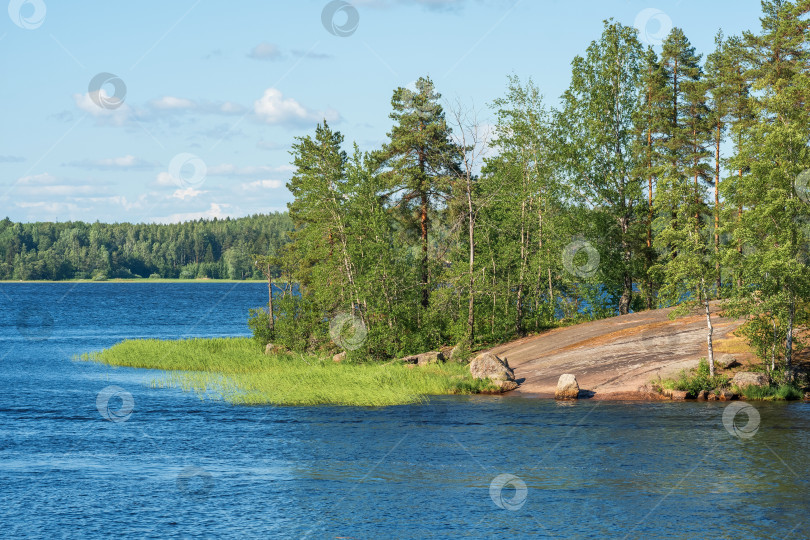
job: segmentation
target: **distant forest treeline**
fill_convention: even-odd
[[[292,222],[286,212],[232,219],[201,220],[175,224],[139,224],[121,223],[113,224],[76,222],[54,223],[48,222],[16,223],[7,218],[0,222],[0,280],[49,280],[130,278],[134,277],[251,279],[265,277],[254,267],[251,255],[277,252],[289,239],[287,233],[292,230]]]

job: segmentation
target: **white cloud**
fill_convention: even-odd
[[[284,98],[281,92],[274,88],[267,88],[262,97],[254,102],[254,111],[258,118],[269,124],[301,125],[321,122],[325,119],[334,123],[340,119],[340,115],[334,110],[330,110],[323,112],[310,110],[292,98]]]
[[[76,181],[60,178],[46,172],[41,174],[24,176],[20,178],[10,186],[8,193],[11,193],[16,206],[23,208],[38,208],[51,203],[71,201],[75,202],[82,201],[90,197],[104,195],[109,192],[109,187],[102,185],[89,183],[85,181]]]
[[[26,186],[43,186],[56,184],[59,180],[53,175],[49,173],[41,173],[43,174],[25,176],[18,179],[15,185]]]
[[[184,189],[177,189],[171,196],[182,200],[194,198],[202,194],[207,193],[207,191],[196,190],[192,186]]]
[[[244,114],[246,108],[240,104],[229,101],[222,102],[202,101],[197,101],[186,98],[171,96],[165,96],[148,101],[148,106],[155,112],[161,115],[176,113],[196,112],[202,114],[214,114],[231,115]]]
[[[55,185],[51,186],[38,186],[35,188],[25,188],[17,191],[22,194],[33,195],[43,197],[53,196],[76,197],[83,195],[94,195],[106,191],[105,189],[97,186],[89,185]]]
[[[215,218],[220,219],[227,217],[227,214],[224,209],[231,206],[223,203],[211,203],[207,210],[198,212],[178,213],[172,214],[168,216],[152,218],[151,221],[161,223],[174,223],[201,219],[211,219]]]
[[[171,174],[165,171],[163,171],[157,174],[156,181],[157,184],[163,186],[172,186],[177,185],[177,182]]]
[[[231,102],[223,102],[219,107],[219,111],[224,114],[240,114],[244,112],[246,108],[241,105]]]
[[[241,188],[247,190],[266,189],[277,189],[282,187],[285,185],[285,181],[269,179],[265,179],[263,180],[259,180],[242,184]]]
[[[283,56],[281,52],[276,45],[266,42],[262,42],[254,47],[248,55],[248,57],[257,60],[280,60]]]
[[[132,110],[125,102],[116,108],[105,108],[98,105],[95,101],[107,101],[110,97],[103,88],[92,93],[74,94],[73,96],[76,106],[81,110],[92,115],[102,122],[120,126],[127,122],[132,115]]]
[[[92,160],[87,159],[69,162],[65,165],[91,169],[140,169],[152,168],[157,165],[132,155],[125,155],[125,156]]]
[[[288,165],[284,165],[275,167],[267,166],[245,166],[241,167],[228,163],[224,163],[219,165],[208,167],[207,172],[207,176],[262,176],[273,173],[294,171],[295,167]]]
[[[78,205],[74,203],[56,202],[41,202],[16,202],[15,206],[25,209],[35,209],[48,215],[65,217],[75,215],[80,209]]]
[[[164,96],[149,102],[150,106],[156,109],[163,110],[175,110],[192,109],[196,107],[196,104],[192,101],[188,99],[171,96]]]

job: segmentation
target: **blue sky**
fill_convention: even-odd
[[[285,209],[290,196],[284,185],[291,175],[289,149],[294,137],[312,132],[316,122],[325,117],[351,141],[367,151],[382,143],[390,127],[390,98],[394,89],[429,74],[445,99],[483,108],[503,94],[508,74],[534,79],[552,106],[569,83],[571,60],[601,33],[604,18],[639,26],[643,40],[655,45],[666,28],[679,25],[701,53],[710,53],[716,31],[721,27],[727,35],[759,28],[760,3],[752,0],[707,2],[703,1],[407,0],[357,0],[350,5],[319,0],[216,2],[212,0],[114,2],[100,1],[10,0],[7,15],[0,13],[0,100],[5,104],[0,145],[0,216],[19,221],[101,221],[164,222],[207,217],[238,216]]]

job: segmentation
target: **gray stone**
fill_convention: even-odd
[[[719,397],[721,401],[728,401],[737,399],[738,396],[733,391],[726,389],[724,389],[720,391],[720,395]]]
[[[341,362],[345,359],[346,355],[346,350],[342,352],[334,355],[332,358],[334,362]]]
[[[577,399],[579,392],[579,387],[575,375],[571,374],[563,374],[559,378],[555,395],[555,399]]]
[[[731,384],[743,388],[749,386],[768,386],[769,383],[767,375],[763,373],[749,372],[737,372],[731,381]]]
[[[722,355],[714,361],[717,366],[723,369],[728,369],[732,367],[739,366],[740,364],[734,356],[727,353]]]
[[[508,391],[517,388],[517,384],[514,375],[514,371],[510,368],[506,362],[490,352],[485,352],[476,356],[470,363],[470,371],[473,377],[477,379],[489,379],[494,384],[499,387],[502,392]]]
[[[445,363],[445,358],[443,353],[438,351],[432,351],[430,352],[424,353],[417,355],[417,365],[421,366],[429,364],[441,363]]]
[[[401,361],[410,364],[416,364],[420,366],[437,363],[441,363],[445,362],[445,357],[443,353],[439,351],[432,351],[415,355],[410,355],[402,358]]]

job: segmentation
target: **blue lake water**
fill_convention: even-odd
[[[810,538],[810,404],[779,404],[711,403],[567,403],[511,397],[440,397],[425,405],[378,408],[318,407],[236,407],[149,385],[160,373],[73,362],[73,355],[109,346],[125,338],[247,335],[246,310],[266,303],[266,284],[162,284],[69,283],[63,284],[0,284],[0,536],[12,537],[353,538],[497,537],[636,538]]]

